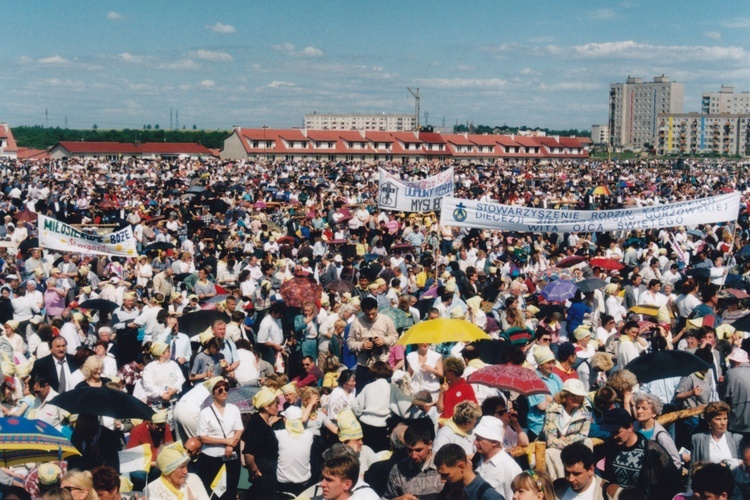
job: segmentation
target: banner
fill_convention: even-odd
[[[453,195],[454,189],[454,172],[453,167],[436,175],[414,182],[405,182],[381,169],[379,171],[378,208],[406,212],[432,212],[441,210],[441,202],[444,197]]]
[[[122,230],[101,236],[84,232],[74,227],[54,219],[39,214],[38,219],[38,234],[40,247],[64,251],[127,257],[137,257],[136,242],[130,225]]]
[[[737,191],[733,193],[669,204],[613,210],[584,211],[580,210],[557,210],[498,204],[448,197],[444,198],[440,221],[440,225],[498,230],[543,233],[570,232],[596,232],[641,230],[688,225],[694,225],[736,220],[739,214],[741,195]]]

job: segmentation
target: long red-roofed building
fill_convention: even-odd
[[[125,158],[160,159],[193,158],[207,158],[212,156],[211,150],[197,143],[183,143],[165,142],[135,143],[79,141],[63,141],[52,147],[49,152],[49,156],[54,159],[68,158],[118,160]]]
[[[406,163],[425,160],[449,161],[454,160],[485,162],[504,159],[587,158],[589,141],[574,137],[529,137],[508,135],[444,134],[429,132],[340,131],[332,130],[286,129],[281,130],[267,128],[255,129],[235,127],[233,133],[225,139],[221,159],[248,159],[265,158],[271,160],[358,161],[373,162],[384,161]]]

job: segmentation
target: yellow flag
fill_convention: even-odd
[[[225,493],[227,489],[227,485],[226,464],[223,464],[210,486],[214,496],[221,497]]]

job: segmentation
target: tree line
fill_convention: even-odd
[[[461,124],[453,127],[454,133],[461,133],[468,132],[474,134],[486,134],[513,135],[517,134],[521,131],[543,131],[548,136],[581,137],[592,137],[589,130],[568,129],[559,130],[537,127],[529,127],[525,126],[513,127],[505,125],[501,126],[473,125],[467,125]]]
[[[20,126],[11,128],[18,146],[39,149],[48,149],[59,142],[68,141],[123,142],[138,143],[155,142],[198,143],[209,148],[222,148],[225,140],[233,131],[211,130],[166,130],[157,128],[139,129],[101,130],[95,125],[93,129],[83,130],[64,129],[59,127],[47,128],[40,126]]]

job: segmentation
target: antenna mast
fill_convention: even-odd
[[[420,95],[419,88],[415,88],[417,89],[413,91],[411,87],[407,87],[407,89],[414,98],[415,100],[415,107],[416,129],[419,130],[420,128],[419,118],[420,114]]]

